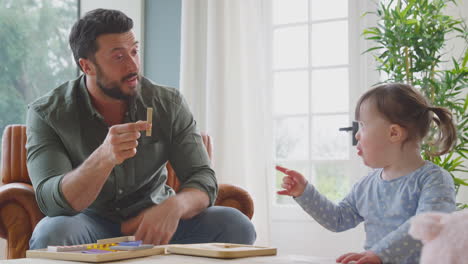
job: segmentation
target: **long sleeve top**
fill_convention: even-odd
[[[379,256],[383,263],[419,263],[420,252],[422,245],[419,241],[413,239],[408,233],[410,217],[423,212],[431,211],[450,212],[455,211],[455,193],[453,180],[449,173],[431,162],[426,161],[424,165],[411,173],[389,181],[381,179],[382,169],[376,169],[356,183],[348,195],[339,203],[335,204],[319,193],[312,185],[308,184],[303,194],[294,200],[321,225],[330,230],[336,232],[344,231],[354,227],[364,221],[366,235],[365,250],[371,250]]]

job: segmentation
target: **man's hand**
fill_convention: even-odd
[[[140,130],[145,130],[148,125],[146,121],[139,121],[135,123],[130,123],[112,126],[109,131],[103,143],[77,168],[65,175],[61,183],[61,189],[66,199],[74,210],[78,211],[82,211],[95,201],[102,188],[115,165],[122,163],[126,159],[133,157],[136,153],[136,148],[138,144],[137,140],[140,136]]]
[[[180,218],[181,219],[183,210],[181,210],[181,206],[176,196],[172,196],[160,204],[152,206],[141,213],[137,216],[123,223],[122,222],[121,230],[123,234],[128,235],[134,234],[136,240],[142,240],[146,244],[161,245],[168,244],[177,229]]]
[[[307,181],[303,175],[298,172],[294,170],[290,170],[286,168],[277,165],[276,168],[277,170],[282,172],[288,176],[283,177],[283,182],[281,186],[281,187],[285,189],[285,190],[278,191],[277,193],[281,195],[287,195],[295,197],[301,196],[305,189],[307,184]]]
[[[353,263],[358,264],[380,264],[382,263],[381,259],[373,252],[371,251],[364,251],[366,252],[358,253],[348,253],[341,256],[335,261],[338,263],[348,263],[352,261],[356,261]]]
[[[136,155],[136,149],[138,145],[138,139],[141,135],[139,131],[146,130],[149,125],[146,121],[139,121],[135,123],[120,124],[110,127],[109,131],[104,141],[101,146],[102,150],[102,154],[104,158],[108,160],[113,166],[117,165],[121,163],[127,159],[132,157]]]
[[[156,245],[168,244],[177,229],[180,219],[189,219],[200,213],[202,210],[206,209],[209,204],[209,196],[204,192],[194,188],[186,188],[181,190],[174,196],[172,196],[158,205],[155,205],[143,211],[137,216],[126,221],[121,224],[121,232],[125,235],[134,235],[137,240],[142,240],[146,243],[150,243]]]

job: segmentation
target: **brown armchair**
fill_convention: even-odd
[[[10,259],[25,257],[26,250],[29,249],[29,240],[36,225],[44,216],[41,212],[36,202],[33,188],[30,181],[26,165],[26,151],[25,147],[26,139],[26,127],[23,125],[8,125],[4,131],[2,141],[2,160],[1,175],[3,184],[0,188],[0,237],[6,239],[7,243],[7,258]],[[219,184],[219,190],[215,205],[233,207],[238,209],[251,219],[253,215],[253,202],[251,197],[246,191],[239,187],[227,184]],[[168,162],[167,168],[168,170],[168,184],[177,191],[179,187],[179,183],[172,168]],[[212,151],[212,144],[209,135],[202,135],[204,143],[211,159]]]

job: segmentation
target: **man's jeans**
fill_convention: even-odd
[[[196,216],[190,219],[184,220],[180,220],[178,227],[174,235],[170,241],[170,244],[180,244],[199,243],[216,242],[249,244],[253,244],[256,238],[256,233],[253,225],[249,219],[238,210],[228,207],[214,206],[206,209]],[[46,217],[41,220],[35,228],[30,241],[30,249],[34,249],[45,248],[49,245],[70,245],[94,243],[99,239],[123,236],[120,231],[120,224],[111,222],[93,215],[84,213],[81,213],[74,216],[66,216]]]

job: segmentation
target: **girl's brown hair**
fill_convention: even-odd
[[[388,120],[392,123],[397,124],[404,128],[408,131],[408,137],[404,143],[411,140],[418,140],[422,141],[429,131],[431,123],[433,120],[439,128],[438,137],[430,145],[435,146],[438,151],[429,152],[428,154],[432,156],[438,156],[449,152],[456,142],[457,134],[452,118],[452,114],[447,109],[440,107],[433,107],[424,96],[410,85],[398,83],[380,85],[366,92],[359,100],[354,113],[358,121],[360,108],[364,101],[371,99],[374,103],[378,111]]]

